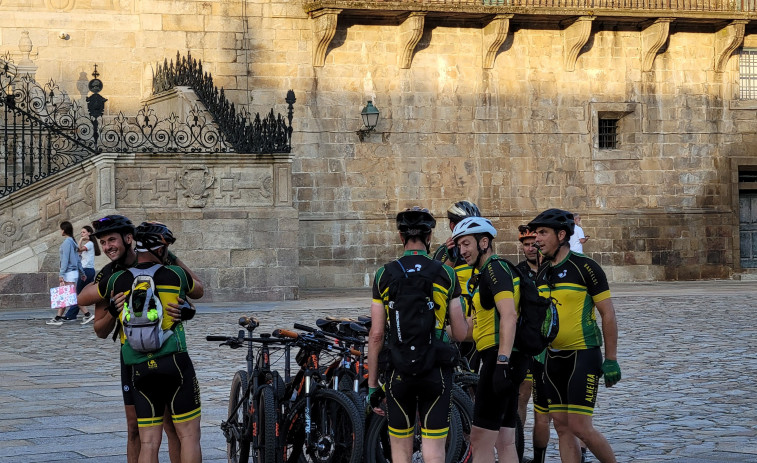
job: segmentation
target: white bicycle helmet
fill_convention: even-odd
[[[494,239],[497,235],[497,231],[493,226],[490,220],[482,217],[469,217],[464,219],[456,225],[453,231],[452,237],[454,241],[463,236],[488,233]]]

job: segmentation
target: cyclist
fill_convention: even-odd
[[[180,321],[176,321],[165,311],[161,329],[171,329],[172,333],[157,351],[149,353],[140,352],[131,347],[129,340],[121,329],[122,352],[125,364],[133,366],[132,375],[135,392],[134,397],[141,445],[139,462],[157,462],[163,425],[163,413],[166,406],[170,406],[173,422],[181,443],[181,462],[198,462],[202,460],[200,442],[200,416],[201,412],[199,386],[192,362],[187,352],[184,328]],[[154,274],[156,293],[164,307],[184,297],[200,298],[203,294],[203,286],[181,267],[163,265],[168,255],[168,246],[176,241],[172,233],[165,225],[155,222],[144,222],[136,229],[135,236],[137,256],[136,269],[147,269],[157,264],[161,264]],[[135,277],[129,270],[122,270],[115,273],[106,281],[99,281],[99,294],[123,293],[128,296]],[[122,311],[118,320],[127,318]]]
[[[474,463],[494,463],[494,449],[496,444],[499,463],[518,463],[515,441],[515,430],[517,421],[518,389],[527,369],[527,357],[513,349],[520,293],[519,288],[520,278],[512,274],[506,262],[500,260],[493,250],[492,243],[497,233],[490,220],[480,217],[469,217],[458,223],[453,232],[453,238],[466,262],[478,271],[467,284],[472,297],[473,315],[473,326],[472,335],[481,358],[480,380],[476,392],[471,440]]]
[[[545,351],[537,356],[532,357],[528,373],[520,388],[518,412],[525,428],[529,396],[533,395],[534,423],[532,437],[534,456],[533,461],[525,458],[523,462],[544,463],[546,451],[550,436],[548,407],[543,376]],[[536,280],[539,264],[539,256],[535,241],[536,234],[525,225],[518,226],[519,234],[519,239],[525,259],[516,266],[523,276]]]
[[[473,273],[473,269],[460,255],[451,235],[435,252],[433,258],[454,268],[461,290],[465,302],[466,316],[470,316],[470,309],[468,306],[468,295],[467,283]],[[463,200],[455,203],[447,210],[450,232],[459,222],[468,217],[480,217],[481,213],[477,205],[469,201]],[[460,351],[468,360],[471,370],[477,371],[480,364],[474,342],[463,341],[459,343]]]
[[[427,463],[443,463],[445,459],[445,439],[448,432],[453,374],[453,364],[434,363],[427,371],[416,376],[401,373],[396,365],[389,366],[384,374],[387,400],[387,415],[392,459],[393,463],[411,463],[413,451],[413,440],[417,409],[420,418],[423,460]],[[396,219],[399,235],[404,247],[404,253],[397,261],[401,267],[412,272],[421,272],[425,269],[434,269],[433,261],[428,254],[431,235],[436,222],[428,210],[416,206],[399,213]],[[468,329],[460,302],[460,289],[452,268],[437,263],[438,269],[433,277],[433,305],[435,321],[431,334],[436,339],[448,344],[445,321],[449,318],[452,338],[460,341],[466,336]],[[390,287],[400,287],[388,267],[392,262],[378,270],[374,279],[371,309],[372,323],[369,338],[368,365],[369,398],[377,390],[379,383],[379,354],[383,348],[387,326],[378,320],[387,320],[390,308]]]
[[[95,283],[86,286],[78,296],[78,304],[87,305],[95,304],[95,315],[94,330],[97,336],[104,339],[115,329],[117,317],[108,311],[110,295],[101,296],[98,292],[99,281],[107,281],[113,273],[133,266],[136,262],[136,254],[133,248],[133,237],[135,228],[131,220],[121,215],[109,215],[93,222],[94,236],[99,242],[104,254],[112,261],[102,268],[95,278]],[[120,358],[121,372],[121,383],[127,426],[127,463],[137,463],[140,447],[137,419],[134,403],[132,377],[132,367],[125,365],[122,354]],[[180,462],[180,442],[170,419],[170,410],[166,409],[165,433],[168,439],[169,458],[174,463]],[[180,311],[169,306],[167,309],[176,320],[180,319]],[[121,330],[114,331],[114,339]],[[184,266],[177,258],[177,264]]]
[[[547,351],[544,368],[549,402],[549,413],[558,435],[561,459],[565,463],[578,463],[582,458],[579,443],[580,438],[602,463],[616,462],[612,448],[603,435],[593,427],[592,418],[600,377],[604,374],[606,387],[611,387],[622,378],[617,359],[617,322],[608,284],[604,271],[594,260],[571,251],[568,243],[575,225],[573,213],[558,209],[550,209],[541,213],[527,225],[536,232],[536,241],[546,263],[539,270],[536,281],[540,292],[555,299],[560,321],[560,330]],[[602,331],[597,324],[595,307],[602,317]],[[605,358],[603,362],[601,348],[603,337],[605,346]]]

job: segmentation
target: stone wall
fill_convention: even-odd
[[[314,66],[315,26],[299,1],[205,2],[159,0],[106,2],[63,0],[28,2],[1,0],[4,23],[0,32],[0,51],[14,51],[22,30],[29,30],[38,79],[51,77],[75,95],[97,62],[109,114],[134,113],[149,90],[153,63],[190,51],[234,101],[254,111],[284,110],[283,94],[291,87],[297,95],[292,171],[293,217],[299,220],[296,257],[300,288],[368,286],[376,267],[399,251],[392,220],[399,209],[419,203],[441,216],[450,203],[460,199],[473,199],[501,230],[497,251],[514,257],[516,227],[550,206],[581,212],[590,239],[585,248],[615,280],[723,278],[738,270],[738,187],[733,170],[752,161],[757,122],[753,105],[738,102],[738,57],[728,54],[721,69],[723,21],[702,22],[702,27],[670,27],[670,32],[650,62],[649,30],[637,25],[595,21],[587,42],[576,51],[573,63],[566,60],[571,25],[547,21],[514,20],[489,70],[485,68],[482,25],[449,21],[426,22],[407,69],[402,67],[402,24],[373,24],[341,18],[325,51],[323,66]],[[597,146],[597,118],[609,114],[621,115],[619,149],[601,151]],[[382,111],[376,131],[359,142],[360,110],[369,99]],[[136,187],[124,197],[139,211],[169,201],[147,188]],[[256,244],[234,235],[251,255],[263,252]],[[203,209],[209,219],[225,200],[219,199]],[[446,221],[441,219],[436,242],[447,237]],[[744,44],[755,41],[748,25]]]

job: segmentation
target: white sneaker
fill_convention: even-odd
[[[88,323],[94,319],[94,315],[91,313],[87,315],[84,315],[81,325],[84,325]]]
[[[53,317],[53,318],[47,321],[46,324],[49,325],[61,326],[63,323],[63,322],[62,318],[57,318]]]

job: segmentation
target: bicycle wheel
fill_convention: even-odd
[[[249,406],[247,393],[248,381],[247,372],[243,370],[238,370],[232,381],[228,410],[229,418],[226,423],[227,429],[225,432],[227,440],[227,451],[228,463],[248,463],[250,450],[249,413]],[[238,404],[242,401],[245,401],[240,405]]]
[[[453,461],[458,463],[468,461],[471,455],[470,435],[473,425],[473,412],[474,406],[473,401],[466,391],[457,384],[453,384],[452,391],[452,406],[458,410],[461,419],[462,445],[459,457]]]
[[[318,389],[310,396],[310,443],[306,437],[306,404],[305,397],[298,398],[287,415],[284,428],[284,456],[286,461],[301,463],[309,462],[322,463],[359,463],[362,457],[361,452],[363,444],[364,424],[361,416],[352,401],[341,392],[330,389]]]
[[[260,389],[260,393],[258,401],[259,426],[258,429],[259,434],[256,452],[256,463],[276,463],[278,454],[278,424],[277,407],[275,393],[271,386],[266,385]]]
[[[391,452],[389,438],[387,417],[373,414],[368,421],[365,440],[365,463],[391,463]],[[450,425],[445,446],[445,463],[453,463],[461,461],[464,457],[463,448],[463,437],[461,417],[457,407],[453,406],[450,410]],[[412,462],[422,462],[422,449],[420,433],[420,427],[416,425],[416,433],[414,437],[414,452],[412,458]]]

